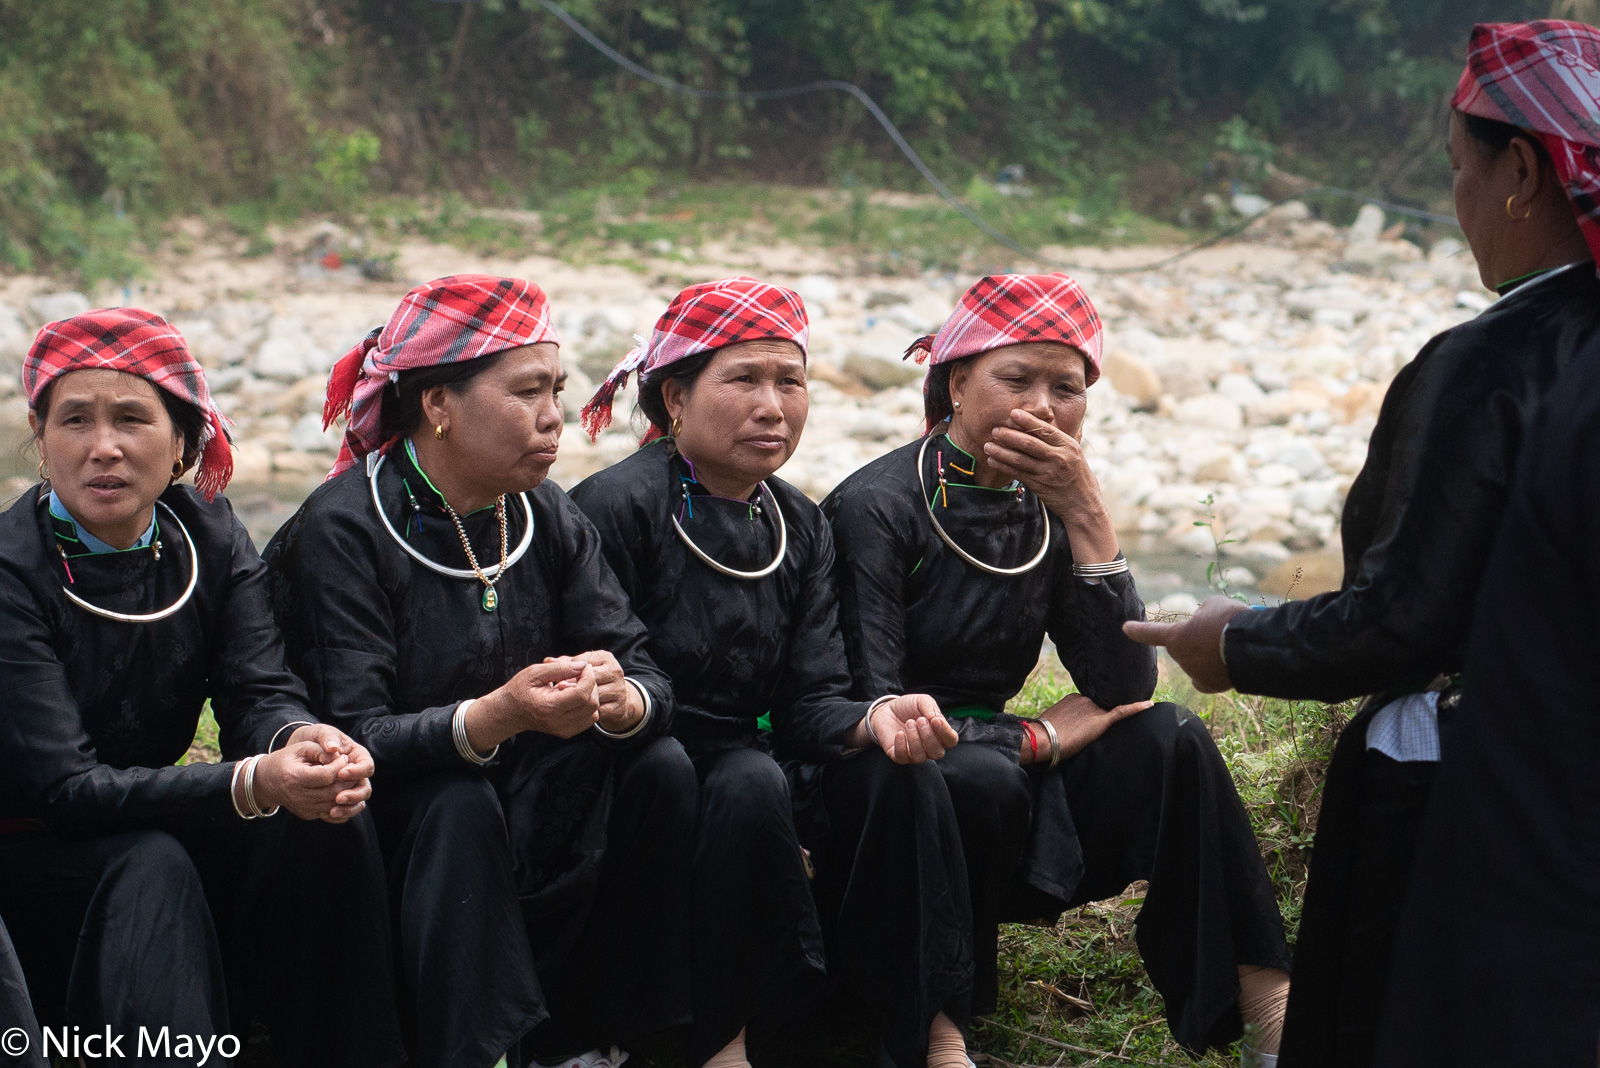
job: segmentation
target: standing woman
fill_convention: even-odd
[[[1156,680],[1155,656],[1120,632],[1124,621],[1143,619],[1143,607],[1080,444],[1088,387],[1099,376],[1101,323],[1086,294],[1065,274],[987,276],[969,289],[937,335],[914,344],[932,363],[925,386],[928,434],[850,475],[824,503],[838,547],[842,618],[859,696],[906,689],[928,692],[959,725],[961,742],[938,763],[955,805],[969,874],[977,971],[973,1011],[995,1009],[997,924],[1039,918],[1116,894],[1138,879],[1151,883],[1138,919],[1138,945],[1177,1042],[1194,1052],[1238,1038],[1242,1020],[1262,1026],[1258,1049],[1273,1053],[1287,979],[1286,941],[1264,864],[1230,774],[1202,722],[1182,707],[1149,702]],[[1078,689],[1031,722],[1003,712],[1036,665],[1047,634]]]
[[[147,311],[100,310],[44,326],[26,358],[23,377],[43,481],[0,516],[0,689],[8,695],[0,725],[0,902],[38,1012],[46,1024],[125,1036],[128,1063],[168,1063],[135,1048],[140,1026],[215,1041],[222,1057],[234,1056],[255,1012],[266,1020],[280,1064],[393,1066],[403,1060],[392,993],[381,862],[366,805],[374,763],[362,746],[308,714],[304,688],[284,666],[282,643],[269,611],[265,568],[221,491],[231,472],[230,446],[201,369],[172,325]],[[180,765],[207,701],[218,723],[224,763]],[[175,481],[198,462],[198,491]]]
[[[687,1022],[687,872],[696,798],[693,768],[669,736],[672,690],[644,651],[645,633],[604,560],[592,525],[546,476],[558,450],[564,377],[544,293],[522,279],[459,274],[416,287],[388,321],[342,358],[331,373],[325,417],[350,416],[336,468],[269,545],[275,600],[295,667],[308,683],[313,707],[369,746],[384,765],[388,787],[374,814],[388,864],[400,952],[400,984],[417,1064],[485,1068],[522,1039],[519,1055],[567,1056]]]
[[[757,730],[768,717],[779,757],[821,763],[833,831],[831,844],[812,842],[829,937],[845,979],[874,1015],[893,1061],[904,1068],[965,1068],[964,1027],[971,969],[963,868],[947,792],[931,765],[957,738],[927,696],[879,693],[871,703],[849,699],[849,669],[838,627],[831,532],[818,507],[774,475],[797,447],[808,411],[805,309],[793,291],[742,276],[689,287],[674,298],[648,341],[628,355],[583,412],[592,434],[611,422],[611,398],[635,369],[640,373],[640,406],[652,423],[644,448],[575,488],[573,498],[597,525],[607,558],[649,630],[649,654],[671,677],[678,708],[673,731],[694,760],[701,783],[691,914],[694,1016],[690,1064],[747,1068],[745,1044],[771,1033],[824,968],[824,942],[793,818],[788,783]]]
[[[1552,381],[1600,330],[1600,283],[1594,260],[1600,249],[1600,166],[1595,149],[1600,122],[1600,36],[1594,28],[1568,22],[1478,25],[1453,105],[1449,145],[1457,215],[1483,278],[1502,298],[1476,318],[1435,337],[1393,381],[1374,430],[1366,464],[1348,492],[1342,525],[1346,577],[1340,590],[1258,612],[1216,597],[1184,624],[1130,624],[1129,634],[1167,648],[1200,688],[1334,701],[1369,695],[1338,741],[1325,784],[1296,953],[1294,986],[1283,1055],[1285,1067],[1370,1065],[1401,908],[1441,748],[1462,695],[1468,625],[1522,443],[1539,421]]]

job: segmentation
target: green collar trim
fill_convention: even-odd
[[[947,479],[944,484],[951,488],[960,488],[1012,494],[1016,493],[1021,486],[1020,482],[1014,480],[1008,486],[1000,487],[981,486],[975,483],[951,481]],[[940,436],[954,450],[972,462],[973,470],[966,470],[957,466],[950,460],[945,461],[945,466],[970,477],[974,475],[976,465],[974,456],[955,443],[947,431]]]
[[[418,459],[412,439],[408,437],[405,442],[407,457],[428,488],[437,498],[442,505],[447,500],[440,490],[434,485]],[[494,505],[487,505],[466,514],[471,515],[493,510]]]

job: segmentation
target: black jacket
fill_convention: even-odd
[[[850,672],[839,627],[832,533],[815,503],[777,477],[766,481],[771,494],[759,513],[751,504],[712,496],[689,477],[689,468],[666,441],[650,445],[577,486],[571,496],[598,528],[607,559],[649,631],[648,647],[653,660],[670,674],[677,706],[675,732],[692,753],[754,742],[757,716],[769,711],[779,755],[822,760],[839,753],[846,735],[863,716],[867,705],[850,698]],[[773,507],[780,508],[787,527],[787,552],[776,572],[756,581],[723,575],[694,556],[673,529],[673,512],[701,550],[731,569],[757,571],[772,561],[779,545]]]
[[[174,766],[191,744],[204,703],[210,699],[227,760],[264,751],[278,730],[293,721],[310,721],[303,685],[285,668],[282,642],[268,607],[266,569],[225,497],[208,503],[188,486],[174,486],[161,495],[194,540],[190,547],[157,508],[161,559],[148,549],[61,558],[56,527],[36,485],[0,517],[0,746],[0,819],[37,818],[60,833],[83,835],[137,828],[214,824],[238,820],[229,793],[233,764]],[[199,574],[194,595],[180,611],[159,622],[137,624],[105,619],[70,603],[63,586],[103,609],[132,614],[152,613],[176,602],[188,582],[193,552],[198,552]]]
[[[313,709],[367,747],[386,776],[468,769],[454,747],[450,722],[459,701],[483,696],[544,657],[607,649],[652,695],[652,718],[636,736],[616,743],[588,730],[570,742],[526,731],[501,748],[500,764],[517,754],[576,745],[637,746],[668,731],[674,709],[670,685],[645,652],[645,632],[604,559],[595,529],[558,486],[548,480],[525,495],[533,510],[534,534],[528,552],[497,582],[498,610],[484,611],[480,581],[439,575],[408,555],[379,519],[364,466],[358,465],[319,487],[269,543],[265,556],[273,572],[272,599],[287,641],[290,663],[307,683]],[[379,473],[379,495],[393,528],[414,548],[445,567],[469,567],[456,527],[402,446],[395,448]],[[487,568],[500,560],[499,524],[492,507],[461,517],[479,562]],[[510,548],[515,548],[528,524],[522,494],[507,497]]]
[[[1468,623],[1521,443],[1537,419],[1550,385],[1586,342],[1600,332],[1600,281],[1591,262],[1536,279],[1515,290],[1473,320],[1436,336],[1396,377],[1387,394],[1369,445],[1368,460],[1349,491],[1341,520],[1346,577],[1340,590],[1237,616],[1225,630],[1224,654],[1232,682],[1240,692],[1335,701],[1393,688],[1425,685],[1433,676],[1462,670]]]

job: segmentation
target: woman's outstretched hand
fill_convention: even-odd
[[[899,764],[918,764],[942,758],[946,751],[958,743],[959,737],[930,696],[923,694],[900,695],[877,706],[867,719],[865,733],[871,737],[856,740],[863,744],[869,741],[879,746],[890,759]]]
[[[1061,759],[1066,759],[1077,754],[1097,740],[1114,724],[1153,706],[1154,702],[1149,700],[1120,705],[1108,710],[1101,708],[1085,695],[1074,693],[1063,698],[1040,715],[1039,719],[1048,721],[1055,729],[1059,742]],[[1037,760],[1048,763],[1050,754],[1045,743],[1046,737],[1041,729],[1036,738],[1039,744]],[[1033,763],[1033,745],[1024,745],[1022,763]]]
[[[328,724],[308,724],[297,728],[283,748],[260,757],[254,773],[254,792],[258,806],[267,811],[280,805],[302,820],[318,819],[331,823],[343,823],[362,812],[371,793],[370,778],[376,768],[368,750]]]
[[[1123,631],[1130,639],[1154,646],[1164,646],[1200,692],[1214,693],[1232,689],[1232,684],[1221,650],[1222,633],[1228,622],[1240,612],[1248,610],[1248,606],[1224,596],[1211,596],[1189,619],[1173,623],[1130,621],[1123,623]]]

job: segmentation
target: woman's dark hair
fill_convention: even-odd
[[[1530,143],[1542,168],[1553,164],[1541,139],[1528,131],[1515,125],[1462,112],[1465,129],[1480,146],[1488,150],[1491,155],[1497,156],[1507,148],[1513,139],[1521,138]]]
[[[663,436],[671,436],[671,420],[664,403],[663,390],[664,383],[669,379],[677,382],[686,389],[691,387],[700,374],[714,358],[719,350],[711,350],[674,362],[663,373],[652,376],[648,381],[642,381],[639,388],[638,407]]]
[[[409,436],[417,430],[423,419],[422,395],[429,388],[442,386],[458,393],[466,389],[472,380],[496,366],[504,356],[504,351],[483,357],[398,372],[398,379],[386,385],[383,399],[381,433],[385,439],[397,436]]]
[[[164,389],[156,386],[156,391],[169,418],[182,437],[184,443],[182,463],[186,469],[193,466],[200,457],[202,437],[209,423],[206,413],[195,405],[178,397]],[[37,418],[34,435],[35,440],[42,436],[49,413],[51,396],[55,382],[51,382],[40,394],[32,407]]]
[[[951,373],[954,367],[969,356],[932,366],[927,374],[924,391],[924,403],[927,426],[930,430],[952,416],[954,411],[950,390]]]

